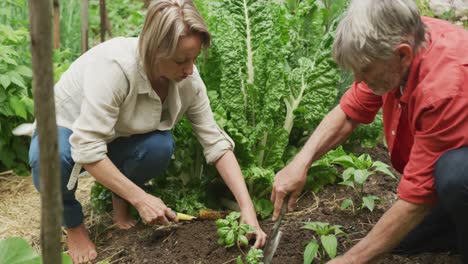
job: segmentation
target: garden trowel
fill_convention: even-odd
[[[272,259],[276,251],[278,245],[281,238],[282,232],[280,231],[280,227],[284,214],[286,213],[289,200],[289,194],[284,200],[279,216],[277,220],[274,224],[268,237],[264,252],[264,258],[263,260],[265,264],[271,264]]]

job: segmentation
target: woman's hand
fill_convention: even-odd
[[[146,193],[141,197],[133,204],[138,211],[141,217],[146,223],[153,224],[159,224],[166,225],[170,224],[169,220],[177,223],[178,221],[177,216],[173,213],[171,209],[167,207],[161,199],[151,195]]]
[[[241,222],[247,224],[251,226],[255,229],[255,233],[254,234],[256,238],[256,240],[254,246],[256,248],[261,248],[265,245],[267,236],[263,230],[261,228],[259,224],[256,216],[254,212],[245,212],[247,213],[242,213]],[[246,237],[249,239],[251,238],[253,234],[250,234]]]

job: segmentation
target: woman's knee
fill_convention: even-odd
[[[468,147],[463,147],[461,148],[449,151],[443,154],[436,163],[434,174],[437,193],[442,202],[454,206],[458,203],[466,203],[466,199],[468,199]]]
[[[170,131],[161,131],[154,134],[147,139],[144,143],[144,149],[140,153],[140,158],[158,163],[158,161],[169,161],[173,153],[174,149],[174,140]]]
[[[68,192],[66,185],[70,176],[71,171],[74,165],[74,162],[71,156],[70,145],[68,139],[71,134],[70,130],[65,128],[59,127],[58,134],[58,152],[60,168],[59,172],[61,176],[62,183],[61,184],[62,188],[62,192]],[[32,170],[32,174],[33,182],[37,190],[40,190],[40,169],[39,146],[39,142],[38,137],[35,132],[31,141],[29,152],[29,163]]]

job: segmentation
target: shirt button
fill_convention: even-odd
[[[391,133],[394,137],[395,135],[395,130],[392,130]]]

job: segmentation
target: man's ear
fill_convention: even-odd
[[[397,56],[399,56],[401,66],[406,69],[409,68],[413,60],[414,56],[413,49],[410,44],[405,43],[403,43],[398,45],[395,51]]]

